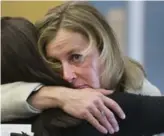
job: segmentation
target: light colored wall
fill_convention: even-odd
[[[49,2],[43,1],[2,1],[1,4],[1,15],[4,16],[13,16],[13,17],[15,16],[24,17],[28,19],[33,22],[34,22],[45,14],[48,10],[49,9],[62,3],[64,2],[62,1],[47,1]]]
[[[145,46],[145,50],[144,48],[145,54],[145,69],[147,73],[148,77],[148,79],[158,87],[164,95],[164,1],[146,1],[145,4]]]
[[[114,31],[119,44],[121,48],[124,53],[127,53],[127,47],[126,40],[127,42],[126,35],[126,20],[127,16],[126,11],[126,6],[127,2],[121,1],[90,1],[89,3],[98,9],[106,18],[108,22]]]

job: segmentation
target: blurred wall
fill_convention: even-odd
[[[126,1],[90,1],[89,3],[93,5],[95,7],[103,14],[106,16],[109,10],[110,10],[118,8],[124,8],[125,10],[127,3]]]
[[[34,22],[38,19],[42,17],[48,10],[49,9],[62,3],[64,2],[60,1],[47,1],[49,2],[45,1],[2,1],[1,4],[1,15],[4,16],[15,16],[24,17],[28,19],[33,22]]]
[[[145,69],[147,73],[148,77],[149,80],[153,83],[159,88],[164,95],[164,1],[148,1],[146,2],[145,3],[145,44],[144,55],[145,61],[144,59],[145,65]]]
[[[127,31],[127,26],[126,28],[127,21],[127,17],[126,10],[127,2],[125,1],[90,1],[89,3],[98,9],[106,18],[108,22],[114,31],[119,44],[123,52],[127,54],[127,35],[126,37]]]

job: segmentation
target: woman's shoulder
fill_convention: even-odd
[[[126,92],[136,94],[146,95],[153,96],[161,96],[161,93],[159,89],[149,81],[145,78],[143,82],[143,84],[141,88],[141,89],[136,90],[128,89],[130,90],[125,90]]]

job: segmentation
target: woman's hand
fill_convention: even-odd
[[[111,91],[102,89],[93,89],[89,88],[81,89],[74,89],[68,90],[68,87],[67,90],[60,93],[60,108],[61,108],[66,112],[73,116],[78,118],[87,120],[89,122],[98,130],[103,133],[107,133],[109,130],[109,133],[113,134],[114,132],[118,132],[119,128],[117,121],[113,113],[111,112],[114,111],[120,118],[124,119],[125,118],[125,114],[124,113],[118,104],[113,100],[105,96],[111,94]]]
[[[111,134],[118,131],[119,129],[117,121],[112,111],[114,111],[120,118],[124,119],[125,115],[123,111],[120,107],[115,101],[111,99],[106,96],[112,93],[111,91],[103,89],[94,89],[90,88],[80,89],[74,89],[63,87],[57,87],[51,86],[53,87],[46,87],[46,86],[41,88],[38,92],[31,96],[28,101],[29,101],[32,106],[38,109],[43,110],[45,109],[58,107],[62,109],[67,113],[77,118],[86,120],[91,124],[98,130],[103,133],[107,133],[109,131]]]

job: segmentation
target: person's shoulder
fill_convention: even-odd
[[[145,78],[143,82],[143,84],[141,88],[142,89],[134,90],[126,90],[126,92],[136,94],[146,95],[153,96],[161,96],[161,93],[159,89],[149,81]]]
[[[143,83],[143,87],[141,89],[142,94],[144,95],[157,96],[161,96],[161,93],[159,89],[145,78]]]

